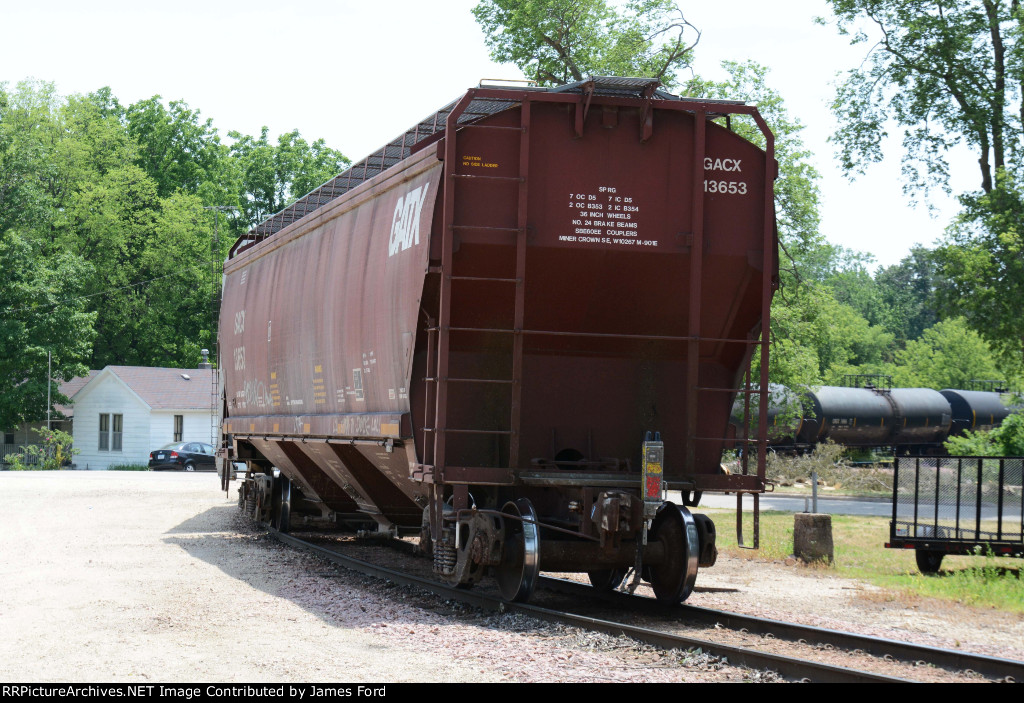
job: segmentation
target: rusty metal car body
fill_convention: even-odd
[[[300,493],[303,510],[350,524],[371,519],[380,531],[419,530],[440,574],[467,585],[494,571],[507,598],[527,598],[538,570],[588,571],[596,584],[617,583],[630,566],[652,583],[662,600],[679,601],[691,590],[698,563],[714,563],[714,525],[665,500],[666,490],[680,491],[692,506],[704,490],[756,494],[764,490],[764,422],[748,442],[758,448],[742,473],[726,474],[720,464],[731,409],[737,396],[767,409],[755,387],[767,387],[768,312],[777,270],[772,136],[754,107],[736,102],[681,99],[662,92],[648,79],[596,78],[555,89],[477,87],[355,166],[239,239],[225,266],[220,335],[224,374],[224,459],[250,462],[249,503],[258,515],[284,524]],[[728,129],[736,116],[752,117],[768,144],[765,152]],[[761,377],[751,384],[748,368],[756,353]]]

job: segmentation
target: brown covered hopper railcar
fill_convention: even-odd
[[[680,99],[662,92],[648,79],[598,77],[557,89],[478,87],[237,241],[226,265],[220,332],[224,363],[224,456],[250,465],[239,502],[257,517],[285,527],[300,514],[350,525],[369,522],[385,533],[417,528],[438,572],[451,582],[472,584],[491,571],[508,599],[528,598],[539,570],[589,572],[595,585],[611,586],[634,566],[662,600],[678,601],[689,595],[698,566],[714,562],[714,524],[665,499],[667,490],[681,491],[690,506],[707,490],[757,494],[763,490],[763,426],[757,466],[729,476],[719,465],[733,399],[759,395],[742,391],[753,354],[761,355],[761,387],[767,387],[767,345],[761,345],[776,271],[772,136],[755,109],[737,102]],[[766,137],[767,154],[728,129],[733,115],[751,116]]]

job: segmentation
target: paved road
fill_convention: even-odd
[[[819,493],[818,513],[858,515],[892,516],[892,504],[891,499],[854,498],[836,497],[823,498]],[[811,511],[811,498],[800,496],[794,496],[778,494],[763,494],[760,500],[760,510],[775,510],[793,512]],[[736,502],[735,496],[729,496],[718,494],[704,494],[700,506],[720,508],[735,508]],[[744,497],[744,508],[752,507],[752,498]]]
[[[892,517],[892,499],[879,498],[823,497],[819,494],[817,513]],[[761,511],[770,510],[793,512],[812,511],[810,497],[768,493],[761,496],[760,505]],[[701,499],[701,507],[726,508],[735,508],[736,502],[734,495],[706,494]],[[1003,507],[1004,520],[1019,525],[1022,518],[1022,510],[1019,500]],[[984,502],[981,520],[995,520],[997,516],[997,504]],[[934,503],[921,503],[919,507],[919,518],[925,522],[934,515]],[[954,505],[940,505],[939,519],[955,520],[956,510]],[[973,505],[961,505],[961,524],[973,524]],[[913,509],[908,503],[901,512],[901,519],[910,519]],[[752,498],[744,497],[744,510],[752,509]],[[680,502],[678,495],[673,500]]]

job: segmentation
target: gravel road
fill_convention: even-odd
[[[361,577],[283,546],[242,519],[213,474],[90,472],[1,472],[0,483],[10,516],[0,537],[0,679],[6,682],[346,682],[616,681],[633,682],[730,681],[758,679],[757,675],[697,655],[659,652],[625,640],[534,623],[512,615],[495,616],[440,605],[436,599]],[[893,601],[872,587],[800,567],[726,558],[700,575],[694,603],[920,641],[1024,659],[1024,618],[942,605]]]
[[[665,681],[748,680],[752,674],[687,655],[656,652],[624,640],[553,627],[538,627],[521,618],[439,608],[435,598],[392,589],[283,546],[239,517],[235,500],[224,497],[213,474],[106,472],[0,472],[0,488],[7,497],[8,521],[0,536],[0,675],[3,682],[298,682]]]

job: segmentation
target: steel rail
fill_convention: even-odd
[[[848,632],[730,612],[683,604],[677,612],[672,613],[677,621],[696,622],[707,625],[720,624],[734,630],[745,629],[753,634],[770,635],[778,639],[796,642],[803,641],[829,645],[847,650],[859,650],[875,656],[892,658],[910,663],[924,661],[939,667],[962,671],[972,671],[991,678],[1024,683],[1024,661],[1011,660],[957,650],[952,650]],[[563,593],[596,597],[595,589],[588,585],[562,579],[542,577],[538,585]],[[631,608],[638,607],[663,615],[669,611],[652,599],[644,596],[613,592],[603,594],[604,598],[622,603],[629,602]]]
[[[725,659],[729,664],[774,671],[786,678],[816,682],[841,683],[863,683],[867,682],[910,683],[907,679],[850,669],[668,633],[630,625],[556,611],[531,605],[506,602],[496,596],[451,587],[441,583],[373,564],[306,541],[267,526],[269,533],[283,543],[311,552],[353,571],[428,591],[447,599],[469,604],[492,612],[510,612],[524,614],[545,622],[554,622],[617,636],[624,635],[640,642],[667,649],[699,649],[707,654]]]

